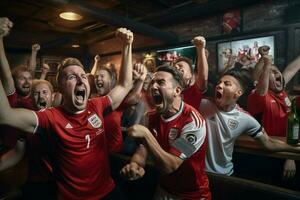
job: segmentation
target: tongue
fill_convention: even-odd
[[[83,101],[83,96],[79,95],[75,97],[77,98],[77,100]]]

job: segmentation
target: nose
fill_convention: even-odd
[[[221,89],[223,86],[223,82],[221,82],[216,85],[216,89]]]
[[[83,82],[83,78],[79,76],[77,76],[77,82],[78,84],[82,84]]]

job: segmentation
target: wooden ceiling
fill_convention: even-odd
[[[91,54],[99,53],[104,54],[119,50],[114,47],[114,30],[118,27],[126,27],[136,33],[134,46],[135,48],[165,44],[172,44],[180,42],[180,36],[169,32],[163,31],[163,27],[186,20],[192,19],[196,17],[212,15],[219,12],[236,7],[249,5],[260,1],[234,0],[151,0],[146,1],[138,0],[38,0],[0,0],[0,12],[2,17],[9,17],[14,23],[14,27],[10,34],[5,40],[6,46],[15,49],[29,49],[33,43],[40,43],[42,47],[42,51],[46,53],[54,53],[59,54],[68,52],[71,53],[78,53],[87,52]],[[83,19],[76,21],[68,21],[60,18],[59,14],[65,11],[73,11],[83,16]],[[80,44],[80,48],[71,48],[72,44]]]

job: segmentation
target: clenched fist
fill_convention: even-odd
[[[192,41],[191,39],[191,42],[196,48],[205,48],[206,44],[206,42],[205,38],[201,36],[199,36],[195,37]]]
[[[10,31],[13,26],[13,24],[9,19],[5,17],[6,18],[0,18],[0,37],[3,37],[9,34]]]
[[[133,33],[129,30],[125,28],[119,28],[118,30],[117,28],[116,34],[116,38],[121,42],[124,44],[132,44],[133,40]]]
[[[266,45],[260,47],[259,46],[258,51],[261,56],[268,55],[269,53],[270,47]]]
[[[125,178],[129,180],[136,180],[144,176],[145,172],[144,168],[140,166],[135,162],[132,162],[126,165],[121,169],[120,174]]]
[[[40,45],[38,44],[33,44],[32,47],[32,51],[35,51],[36,52],[40,50]]]

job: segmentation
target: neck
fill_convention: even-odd
[[[169,118],[173,116],[179,112],[182,104],[182,100],[181,99],[179,100],[174,100],[173,104],[170,107],[166,112],[161,115],[165,118]]]
[[[236,107],[236,103],[228,105],[225,105],[221,106],[217,104],[218,109],[225,112],[228,112],[232,110]]]

